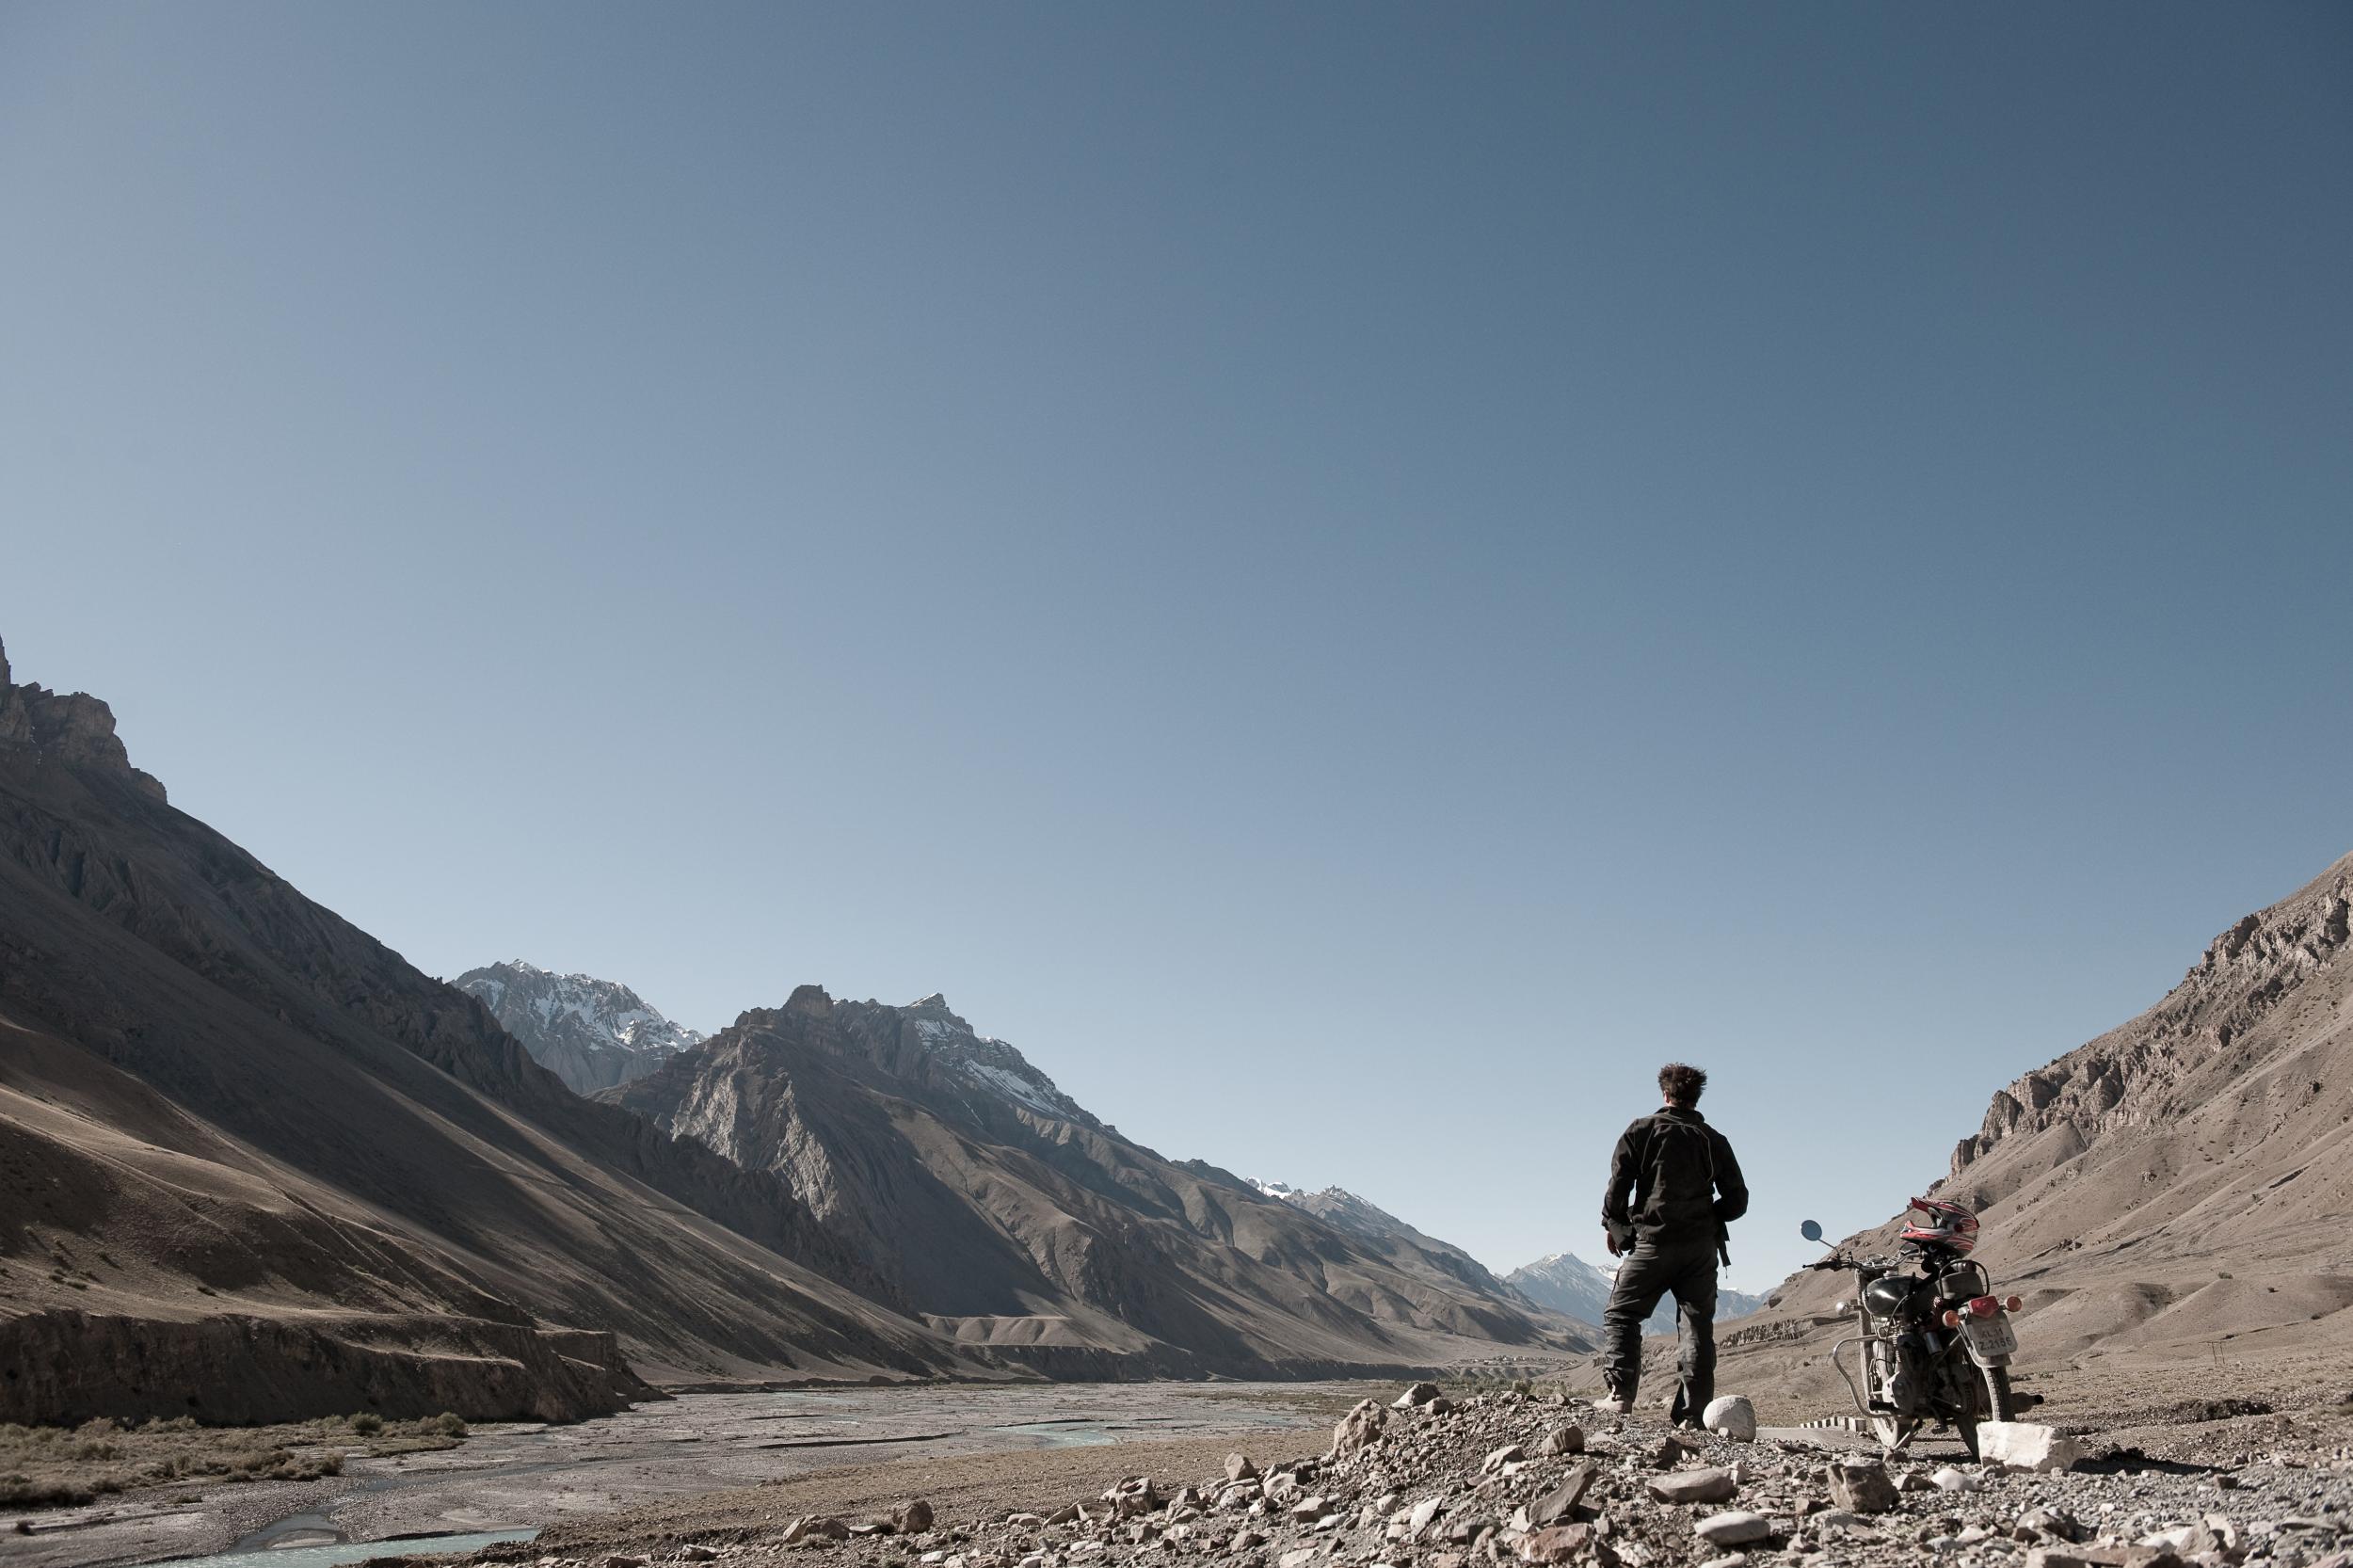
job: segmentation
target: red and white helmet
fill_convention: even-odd
[[[1979,1224],[1974,1213],[1955,1203],[1917,1196],[1910,1201],[1909,1210],[1917,1210],[1921,1217],[1909,1222],[1899,1237],[1903,1243],[1941,1247],[1964,1256],[1974,1249]]]

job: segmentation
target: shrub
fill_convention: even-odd
[[[362,1436],[373,1436],[383,1431],[384,1421],[380,1416],[371,1412],[362,1412],[351,1415],[346,1419],[351,1432]]]

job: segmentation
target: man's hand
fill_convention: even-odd
[[[1606,1243],[1608,1250],[1612,1256],[1621,1256],[1622,1249],[1614,1233],[1606,1229],[1605,1234]]]

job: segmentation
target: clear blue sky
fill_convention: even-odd
[[[2154,1001],[2218,929],[2351,850],[2353,621],[2353,11],[2340,7],[8,5],[0,27],[0,631],[23,678],[104,695],[176,801],[437,974],[511,955],[618,978],[706,1030],[805,981],[899,1001],[936,989],[1134,1136],[1257,1176],[1353,1188],[1501,1268],[1564,1246],[1593,1256],[1606,1150],[1670,1056],[1700,1061],[1758,1191],[1731,1279],[1756,1287],[1805,1255],[1797,1222],[1870,1223],[1934,1176],[1998,1084]]]

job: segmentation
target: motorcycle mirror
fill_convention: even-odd
[[[1806,1240],[1818,1242],[1823,1240],[1824,1232],[1818,1222],[1809,1219],[1802,1223],[1801,1228],[1801,1235]]]

